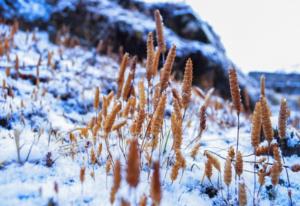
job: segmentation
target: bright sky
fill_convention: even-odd
[[[262,70],[275,71],[285,69],[285,71],[296,71],[300,72],[300,0],[250,0],[246,1],[236,0],[184,0],[189,4],[197,11],[201,18],[209,22],[216,32],[220,36],[229,57],[246,72],[252,70]],[[150,2],[155,0],[146,0]]]

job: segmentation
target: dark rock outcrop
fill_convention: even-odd
[[[48,30],[53,38],[59,29],[64,25],[68,26],[71,34],[79,38],[80,42],[88,46],[96,46],[100,40],[111,46],[113,52],[118,52],[120,46],[123,46],[124,50],[141,58],[146,57],[146,40],[148,32],[155,31],[155,24],[153,18],[153,10],[159,9],[164,19],[165,26],[165,33],[168,49],[174,43],[177,47],[177,55],[174,66],[176,72],[176,76],[180,78],[187,59],[192,58],[194,66],[194,85],[200,85],[204,88],[215,87],[217,92],[222,96],[226,98],[230,97],[228,75],[228,68],[232,66],[232,62],[227,57],[224,48],[217,35],[207,23],[203,21],[194,13],[190,7],[185,4],[179,3],[146,3],[136,0],[74,0],[70,1],[56,0],[30,0],[27,2],[33,2],[43,8],[40,12],[45,11],[45,16],[41,15],[34,15],[30,17],[21,12],[23,10],[18,8],[18,0],[14,2],[4,0],[0,5],[0,10],[2,18],[9,19],[17,18],[23,26],[27,26],[31,27],[37,25],[43,29]],[[249,80],[239,71],[242,89],[246,84],[249,88]]]

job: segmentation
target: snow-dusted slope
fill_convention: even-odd
[[[93,143],[91,136],[84,138],[74,129],[83,128],[96,114],[93,105],[95,88],[100,86],[101,96],[106,95],[111,90],[116,91],[116,80],[118,72],[118,64],[114,59],[104,56],[100,56],[93,50],[89,50],[81,47],[67,48],[49,43],[47,34],[38,32],[30,33],[18,32],[14,38],[14,46],[9,53],[9,61],[5,55],[0,58],[0,79],[5,80],[7,87],[13,91],[14,97],[10,94],[5,98],[7,90],[1,89],[0,122],[2,126],[0,133],[0,205],[45,205],[50,202],[55,202],[61,205],[109,205],[109,196],[112,183],[112,171],[106,173],[107,152],[104,147],[98,159],[98,164],[93,166],[90,161],[89,156]],[[191,147],[186,148],[192,138],[197,135],[199,122],[198,112],[200,107],[203,103],[203,99],[193,93],[192,102],[186,113],[184,123],[182,152],[186,161],[186,169],[173,183],[170,179],[171,165],[166,165],[167,157],[172,157],[172,135],[170,127],[169,115],[172,111],[172,99],[170,94],[167,100],[165,123],[163,130],[165,134],[169,132],[170,139],[166,144],[166,152],[162,156],[161,179],[163,194],[161,205],[225,205],[224,199],[227,189],[221,190],[214,196],[214,190],[224,187],[223,183],[218,181],[218,174],[215,168],[210,182],[206,177],[201,181],[204,174],[204,164],[206,159],[203,155],[204,150],[208,150],[218,154],[223,169],[224,161],[229,147],[235,145],[237,118],[229,103],[217,97],[212,97],[207,110],[207,129],[202,135],[200,151],[195,160],[190,157]],[[149,191],[148,166],[144,163],[141,172],[140,182],[137,189],[130,189],[125,180],[125,169],[122,174],[121,190],[117,194],[116,206],[120,204],[120,197],[135,203],[142,194],[146,194],[150,205]],[[250,121],[247,116],[241,115],[240,149],[245,156],[243,161],[253,161],[252,150],[250,143]],[[244,167],[243,180],[246,184],[249,205],[251,206],[253,182],[253,164],[245,163]],[[288,205],[288,200],[286,192],[286,176],[282,173],[280,185],[276,187],[277,198],[273,201],[274,205]],[[110,137],[110,145],[113,157],[121,159],[122,168],[126,169],[126,162],[119,145],[118,133],[113,132]],[[300,199],[299,185],[300,177],[295,173],[289,173],[292,181],[291,189],[295,203]],[[132,137],[128,129],[133,119],[129,118],[127,125],[122,131],[123,145]],[[262,187],[260,198],[260,205],[269,205],[268,194],[267,187]],[[72,143],[69,138],[70,131],[75,132],[77,139],[76,153],[72,159]],[[39,69],[40,84],[38,88],[33,81],[28,79],[29,75],[36,76],[37,69],[36,65],[41,57]],[[145,76],[145,68],[138,64],[134,85]],[[19,136],[21,147],[20,151],[21,164],[18,163],[15,141]],[[293,156],[285,159],[288,166],[299,162],[299,157]],[[85,181],[81,184],[79,175],[81,166],[86,166]],[[20,77],[16,78],[15,63],[16,55],[18,56]],[[295,136],[289,140],[291,144],[298,144],[299,139]],[[231,198],[234,199],[234,182],[229,189]],[[177,82],[171,82],[172,87],[180,90],[181,85]],[[5,68],[11,67],[10,75],[6,77]],[[272,119],[275,128],[277,111]],[[48,65],[48,56],[52,51],[53,55]],[[100,142],[104,142],[101,132],[98,137]],[[270,178],[266,177],[266,185],[270,185]],[[55,182],[58,186],[58,193],[55,192]],[[156,151],[153,159],[159,158]],[[289,134],[293,130],[289,128]],[[145,157],[141,161],[146,162]],[[155,82],[160,78],[156,77]],[[5,27],[0,28],[5,31]],[[211,199],[208,194],[213,196]]]

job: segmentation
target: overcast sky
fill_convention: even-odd
[[[300,73],[300,0],[250,0],[246,1],[236,0],[184,0],[188,3],[197,11],[201,18],[209,22],[220,37],[226,49],[228,56],[239,66],[246,72],[250,70],[264,70],[275,71],[286,67],[286,71],[298,70]],[[156,1],[154,0],[146,0],[149,1]]]

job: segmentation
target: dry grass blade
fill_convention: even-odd
[[[124,77],[126,69],[129,56],[129,54],[127,53],[125,53],[122,59],[121,66],[120,64],[119,74],[117,82],[118,86],[117,94],[117,98],[119,98],[121,95],[123,88],[124,81]]]
[[[182,100],[183,108],[187,108],[191,98],[192,85],[193,75],[193,64],[191,59],[189,58],[186,63],[185,69],[183,82],[182,89]]]
[[[208,157],[205,163],[205,176],[210,180],[211,180],[212,172],[212,163],[210,159]]]
[[[131,62],[131,66],[130,71],[129,73],[123,89],[123,93],[122,96],[125,101],[128,100],[129,97],[131,92],[131,88],[133,83],[133,81],[135,77],[135,73],[137,60],[137,56],[134,56]]]
[[[157,75],[159,64],[160,57],[161,53],[160,49],[159,49],[155,52],[154,57],[152,71],[152,75],[155,76]]]
[[[279,183],[280,170],[281,172],[280,167],[280,166],[278,162],[276,162],[272,165],[271,169],[271,173],[270,175],[271,177],[271,181],[274,187],[275,186]]]
[[[161,184],[160,181],[160,168],[159,162],[154,162],[153,166],[154,170],[154,171],[152,175],[151,182],[151,186],[150,195],[155,206],[161,205],[160,204],[160,202],[162,198]]]
[[[151,31],[148,35],[147,42],[147,52],[146,69],[146,76],[149,83],[153,75],[153,71],[154,55],[155,55],[153,41],[153,35]]]
[[[113,204],[115,200],[115,196],[119,189],[121,184],[121,165],[120,160],[117,160],[115,164],[114,173],[113,184],[110,195],[110,200],[111,204]]]
[[[228,156],[225,163],[224,170],[224,182],[228,187],[231,183],[232,179],[232,173],[231,162],[231,158]]]
[[[261,102],[262,122],[264,134],[269,144],[270,144],[273,139],[274,134],[273,133],[272,123],[271,122],[269,108],[267,104],[266,98],[265,97],[261,97]]]
[[[172,88],[172,94],[174,99],[176,99],[181,109],[182,108],[183,108],[182,100],[180,96],[178,91],[174,88]]]
[[[240,177],[243,172],[243,160],[242,155],[240,151],[237,152],[236,163],[235,167],[237,175]]]
[[[170,50],[169,50],[166,61],[164,65],[162,71],[161,69],[161,74],[160,81],[161,91],[163,91],[167,88],[169,80],[172,70],[173,65],[176,55],[176,47],[174,44]]]
[[[95,110],[98,110],[99,109],[100,97],[100,92],[99,87],[96,87],[95,95],[94,100],[94,106]]]
[[[209,151],[205,151],[204,154],[211,163],[218,171],[219,172],[221,172],[221,166],[220,161],[216,158],[218,157],[216,157],[208,152]]]
[[[214,88],[211,88],[206,94],[204,100],[204,104],[202,104],[206,107],[208,107],[210,102],[211,97],[214,91]]]
[[[173,135],[173,149],[175,150],[179,150],[181,149],[182,139],[182,128],[181,121],[179,121],[177,120],[177,116],[174,112],[171,117],[171,127]]]
[[[200,109],[200,135],[206,128],[206,108],[203,104]]]
[[[159,84],[155,86],[153,97],[152,99],[153,109],[155,111],[158,105],[160,99],[161,89],[160,85]]]
[[[245,187],[245,184],[243,183],[239,183],[239,195],[238,193],[239,199],[239,205],[242,206],[246,206],[247,204],[247,195]]]
[[[107,118],[106,118],[104,126],[104,131],[107,136],[110,133],[114,123],[117,115],[118,113],[121,109],[121,105],[119,102],[115,104],[111,112]]]
[[[263,74],[260,78],[260,89],[261,97],[264,97],[265,95],[265,77]]]
[[[147,102],[146,97],[145,91],[144,82],[142,79],[141,82],[140,80],[138,84],[139,98],[139,108],[140,110],[144,110]]]
[[[127,158],[126,180],[130,186],[135,188],[138,185],[140,177],[140,159],[138,145],[138,140],[136,139],[132,139],[130,143],[129,150]]]
[[[280,138],[285,138],[286,136],[286,132],[287,116],[287,103],[286,99],[282,99],[281,102],[279,115],[278,124],[278,133]]]
[[[137,205],[142,206],[146,206],[147,204],[147,197],[148,196],[144,195],[140,198],[139,204]]]
[[[163,23],[161,15],[159,10],[155,10],[154,14],[156,26],[156,33],[157,43],[159,48],[162,53],[164,53],[166,51],[166,47],[163,30]]]
[[[255,106],[255,107],[252,119],[252,124],[251,139],[251,143],[253,147],[253,148],[257,148],[258,144],[259,146],[260,140],[262,119],[261,116],[261,106],[260,102],[257,102]]]
[[[234,106],[237,111],[238,115],[241,111],[241,98],[239,86],[238,80],[237,73],[235,69],[229,69],[229,79],[231,95]]]
[[[151,134],[152,134],[154,139],[153,140],[153,147],[156,148],[158,135],[159,134],[163,123],[165,107],[166,103],[166,94],[163,94],[161,97],[157,107],[154,113],[151,124]]]

